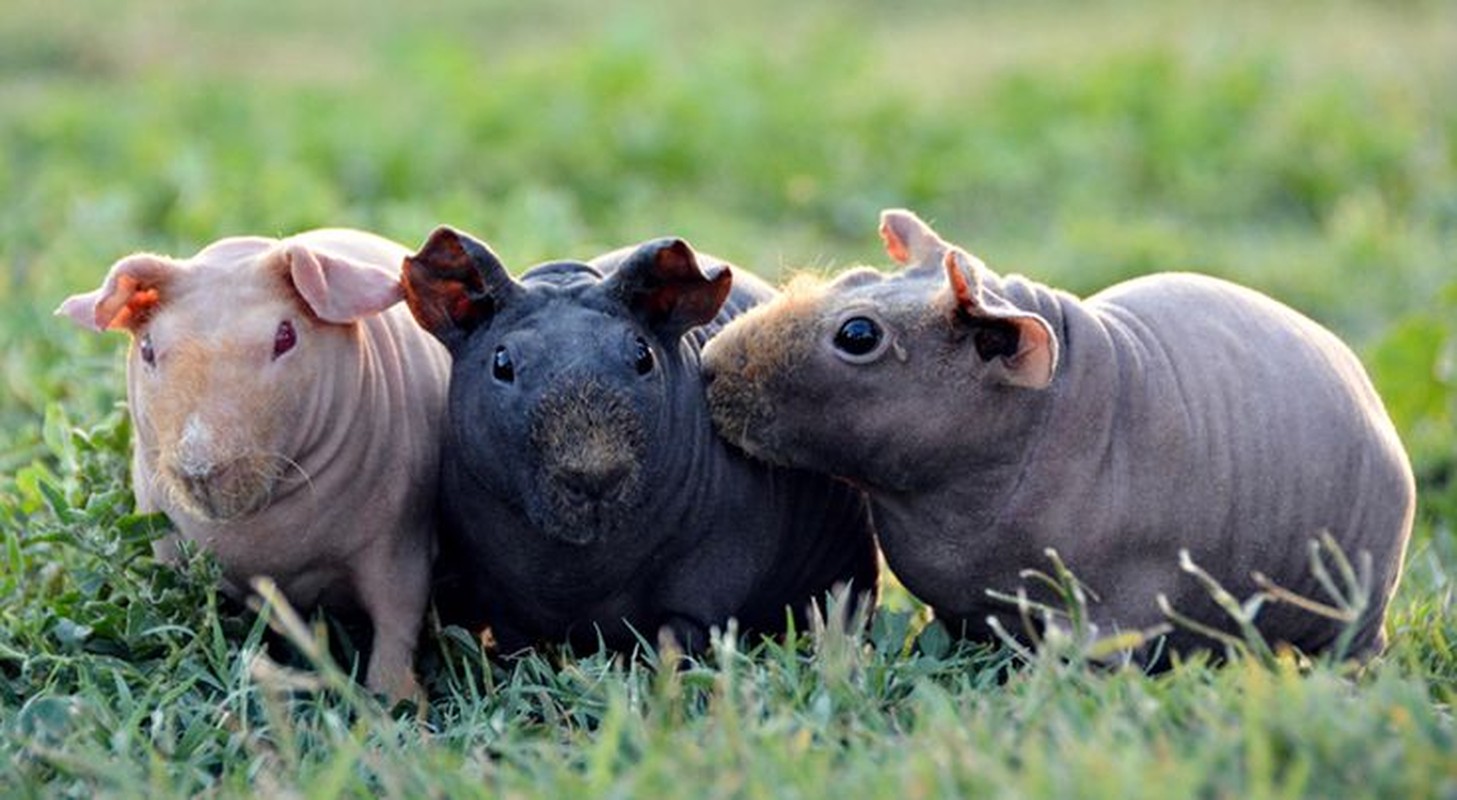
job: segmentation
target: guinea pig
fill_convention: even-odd
[[[742,632],[777,634],[839,583],[872,598],[877,584],[877,551],[861,493],[816,474],[764,465],[727,446],[712,430],[699,369],[700,348],[730,319],[774,294],[765,283],[676,239],[657,239],[585,261],[556,261],[536,266],[515,280],[483,242],[442,227],[404,265],[408,304],[421,324],[440,338],[454,356],[442,466],[442,569],[436,596],[444,617],[474,628],[489,625],[503,653],[545,641],[626,650],[667,633],[686,651],[704,648],[710,629],[737,619]]]
[[[1024,570],[1049,568],[1045,553],[1052,548],[1090,591],[1086,622],[1096,631],[1146,631],[1165,622],[1159,598],[1196,625],[1231,630],[1235,626],[1202,583],[1181,569],[1181,550],[1239,598],[1261,590],[1255,572],[1297,594],[1335,605],[1311,569],[1311,542],[1326,531],[1351,559],[1370,558],[1364,585],[1348,599],[1357,617],[1337,620],[1282,603],[1265,602],[1257,624],[1267,638],[1313,652],[1334,646],[1349,629],[1349,652],[1366,655],[1384,646],[1384,613],[1399,577],[1414,514],[1414,484],[1410,464],[1385,409],[1355,355],[1336,336],[1292,309],[1249,289],[1205,276],[1171,272],[1130,280],[1083,300],[1022,277],[998,275],[905,210],[882,214],[881,231],[889,256],[906,267],[892,274],[855,268],[827,282],[805,281],[737,319],[711,340],[703,353],[710,405],[720,433],[747,451],[772,463],[837,476],[867,490],[886,562],[907,588],[971,638],[989,638],[991,618],[1010,631],[1023,630],[1014,607],[988,593],[1011,595],[1022,588],[1043,604],[1060,605],[1059,598],[1035,581],[1024,587]],[[1169,634],[1163,653],[1208,648],[1213,642],[1189,626]]]
[[[413,654],[428,600],[435,543],[433,505],[450,358],[443,347],[416,325],[403,304],[399,270],[408,249],[370,233],[325,228],[286,238],[238,237],[221,239],[186,260],[142,253],[116,261],[98,290],[69,297],[57,311],[90,330],[125,329],[132,337],[127,363],[127,396],[134,434],[132,474],[138,510],[166,512],[180,536],[195,541],[218,558],[228,594],[242,598],[255,575],[271,577],[292,604],[306,609],[321,605],[364,611],[374,632],[366,675],[368,688],[398,698],[414,693]],[[172,557],[175,540],[161,540],[158,554]]]

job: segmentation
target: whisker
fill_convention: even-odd
[[[281,453],[265,453],[265,457],[270,459],[270,463],[274,465],[282,465],[283,469],[278,469],[275,478],[280,481],[291,471],[296,473],[311,494],[315,492],[314,482],[308,471],[297,461]]]

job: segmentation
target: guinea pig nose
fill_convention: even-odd
[[[710,338],[705,344],[700,352],[700,368],[703,375],[707,376],[717,371],[716,369],[717,363],[721,357],[721,350],[720,343]]]
[[[700,365],[700,373],[706,386],[722,375],[734,376],[746,372],[749,356],[746,350],[725,345],[715,340],[710,340],[703,353]]]
[[[172,470],[177,480],[191,491],[205,491],[209,486],[221,485],[229,476],[232,471],[229,465],[217,465],[209,462],[184,460],[176,464]]]
[[[631,471],[631,464],[623,459],[614,461],[572,465],[561,470],[560,478],[567,487],[575,492],[589,497],[600,498],[608,496],[623,484]]]
[[[187,480],[207,480],[216,470],[215,465],[209,460],[204,459],[190,453],[184,453],[177,460],[172,468],[173,472],[180,478]]]

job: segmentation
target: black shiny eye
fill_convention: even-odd
[[[290,321],[285,320],[280,322],[276,330],[272,357],[276,359],[291,350],[297,344],[297,335]]]
[[[833,340],[835,348],[851,356],[865,356],[875,351],[881,342],[882,334],[880,326],[874,321],[866,317],[853,317],[842,323]]]
[[[149,334],[143,334],[138,343],[139,354],[144,363],[150,366],[155,366],[155,352],[152,341]]]
[[[635,361],[634,365],[636,370],[639,375],[645,375],[652,371],[655,362],[651,348],[642,337],[637,337],[636,342]]]
[[[514,366],[510,356],[504,347],[497,346],[492,359],[492,373],[494,378],[502,382],[509,383],[514,381]]]

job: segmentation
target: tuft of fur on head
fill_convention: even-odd
[[[716,351],[713,357],[730,363],[712,365],[716,374],[720,372],[718,367],[732,365],[732,372],[748,382],[761,384],[790,369],[808,350],[810,343],[805,340],[805,335],[819,317],[826,293],[826,281],[819,276],[801,273],[791,279],[779,296],[746,312],[717,335],[710,346]]]
[[[627,526],[643,496],[643,464],[646,454],[646,428],[625,393],[606,388],[594,380],[567,381],[542,398],[531,414],[530,442],[540,460],[534,496],[527,504],[528,515],[534,525],[555,538],[578,545],[599,541]]]
[[[772,461],[768,454],[756,446],[756,438],[772,411],[768,396],[783,377],[792,375],[816,345],[816,337],[825,308],[827,282],[820,277],[803,273],[793,277],[777,298],[747,311],[709,341],[703,353],[703,362],[710,379],[707,392],[713,420],[720,434],[752,455]]]
[[[830,281],[826,276],[818,272],[800,271],[791,276],[789,281],[780,289],[779,299],[795,298],[810,299],[816,298],[823,293],[825,285]]]

